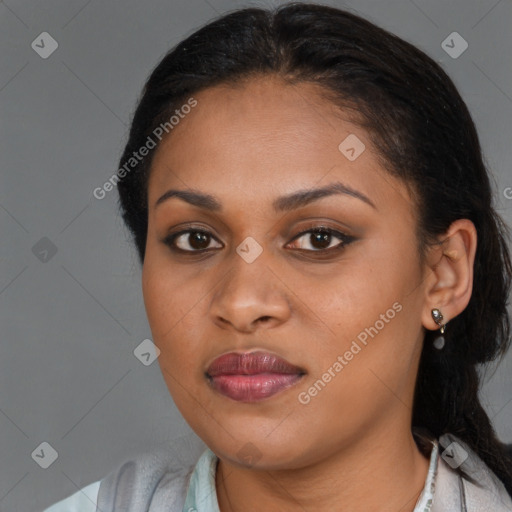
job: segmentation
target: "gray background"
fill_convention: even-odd
[[[115,172],[135,104],[147,74],[171,46],[214,17],[229,10],[250,5],[276,6],[276,2],[238,2],[233,0],[139,1],[87,0],[33,2],[9,0],[0,3],[1,74],[0,79],[1,158],[0,217],[0,308],[1,314],[0,383],[0,511],[38,511],[100,478],[127,458],[177,439],[192,433],[175,408],[156,363],[145,367],[132,352],[143,339],[151,337],[143,306],[139,266],[116,207],[116,190],[100,201],[91,192]],[[347,7],[420,47],[444,67],[454,80],[474,116],[496,187],[496,205],[508,223],[512,225],[512,199],[505,198],[505,190],[512,185],[512,130],[510,121],[512,113],[512,6],[509,0],[419,0],[361,1],[330,1],[331,6]],[[512,353],[494,373],[489,373],[481,396],[501,438],[512,443]],[[454,30],[470,43],[468,49],[457,59],[450,58],[440,44]],[[51,443],[59,456],[48,469],[40,468],[30,454],[43,442]],[[42,59],[30,45],[45,30],[60,44],[50,58]],[[58,251],[41,262],[31,248],[46,236]]]

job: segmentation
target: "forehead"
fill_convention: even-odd
[[[326,185],[335,181],[343,181],[379,202],[379,197],[394,191],[408,199],[400,183],[394,181],[379,164],[368,134],[345,112],[321,95],[322,90],[318,85],[306,83],[292,84],[278,77],[266,76],[248,80],[236,85],[221,85],[204,90],[194,95],[198,105],[188,113],[162,142],[153,159],[148,189],[148,204],[152,205],[167,188],[192,188],[206,191],[220,197],[236,195],[241,202],[248,198],[265,200],[290,190]],[[364,149],[355,160],[349,160],[342,150],[346,140],[360,144],[355,150]]]

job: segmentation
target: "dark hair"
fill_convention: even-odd
[[[414,46],[352,13],[317,4],[289,3],[274,9],[247,8],[228,13],[196,31],[168,53],[153,71],[146,84],[134,115],[128,141],[120,162],[120,167],[145,144],[148,137],[195,93],[218,84],[236,84],[255,76],[273,74],[293,84],[304,82],[318,84],[326,98],[358,116],[360,126],[367,130],[388,172],[399,178],[412,190],[418,213],[417,235],[419,254],[422,262],[429,246],[438,242],[454,220],[468,218],[476,225],[478,237],[472,297],[466,309],[448,324],[445,347],[441,352],[432,348],[433,331],[426,332],[417,379],[413,411],[413,425],[427,428],[437,437],[447,432],[455,434],[472,447],[512,493],[512,461],[496,434],[478,398],[479,381],[478,365],[503,357],[510,345],[510,320],[506,311],[512,273],[506,226],[493,208],[491,187],[476,130],[468,109],[451,80],[438,64]],[[118,188],[124,221],[132,233],[141,263],[144,259],[147,230],[147,182],[153,151],[120,180]]]

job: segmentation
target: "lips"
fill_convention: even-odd
[[[220,393],[236,401],[253,402],[268,398],[292,386],[300,380],[306,374],[304,370],[273,354],[262,352],[252,352],[250,353],[231,353],[223,355],[213,361],[206,371],[206,376],[211,386]]]

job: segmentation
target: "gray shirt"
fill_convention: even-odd
[[[172,450],[161,450],[145,453],[127,461],[99,481],[96,504],[96,508],[86,509],[98,512],[219,512],[215,488],[215,475],[217,459],[212,450],[185,445],[189,452],[184,458]],[[416,432],[414,437],[432,446],[429,471],[423,491],[413,512],[512,512],[512,501],[502,483],[469,446],[453,434],[446,434],[437,440]],[[84,512],[84,507],[72,505],[74,496],[79,497],[78,493],[49,508],[44,512]],[[187,464],[183,461],[195,450],[193,457],[202,452],[197,463]],[[93,505],[90,495],[87,499],[89,508]]]

